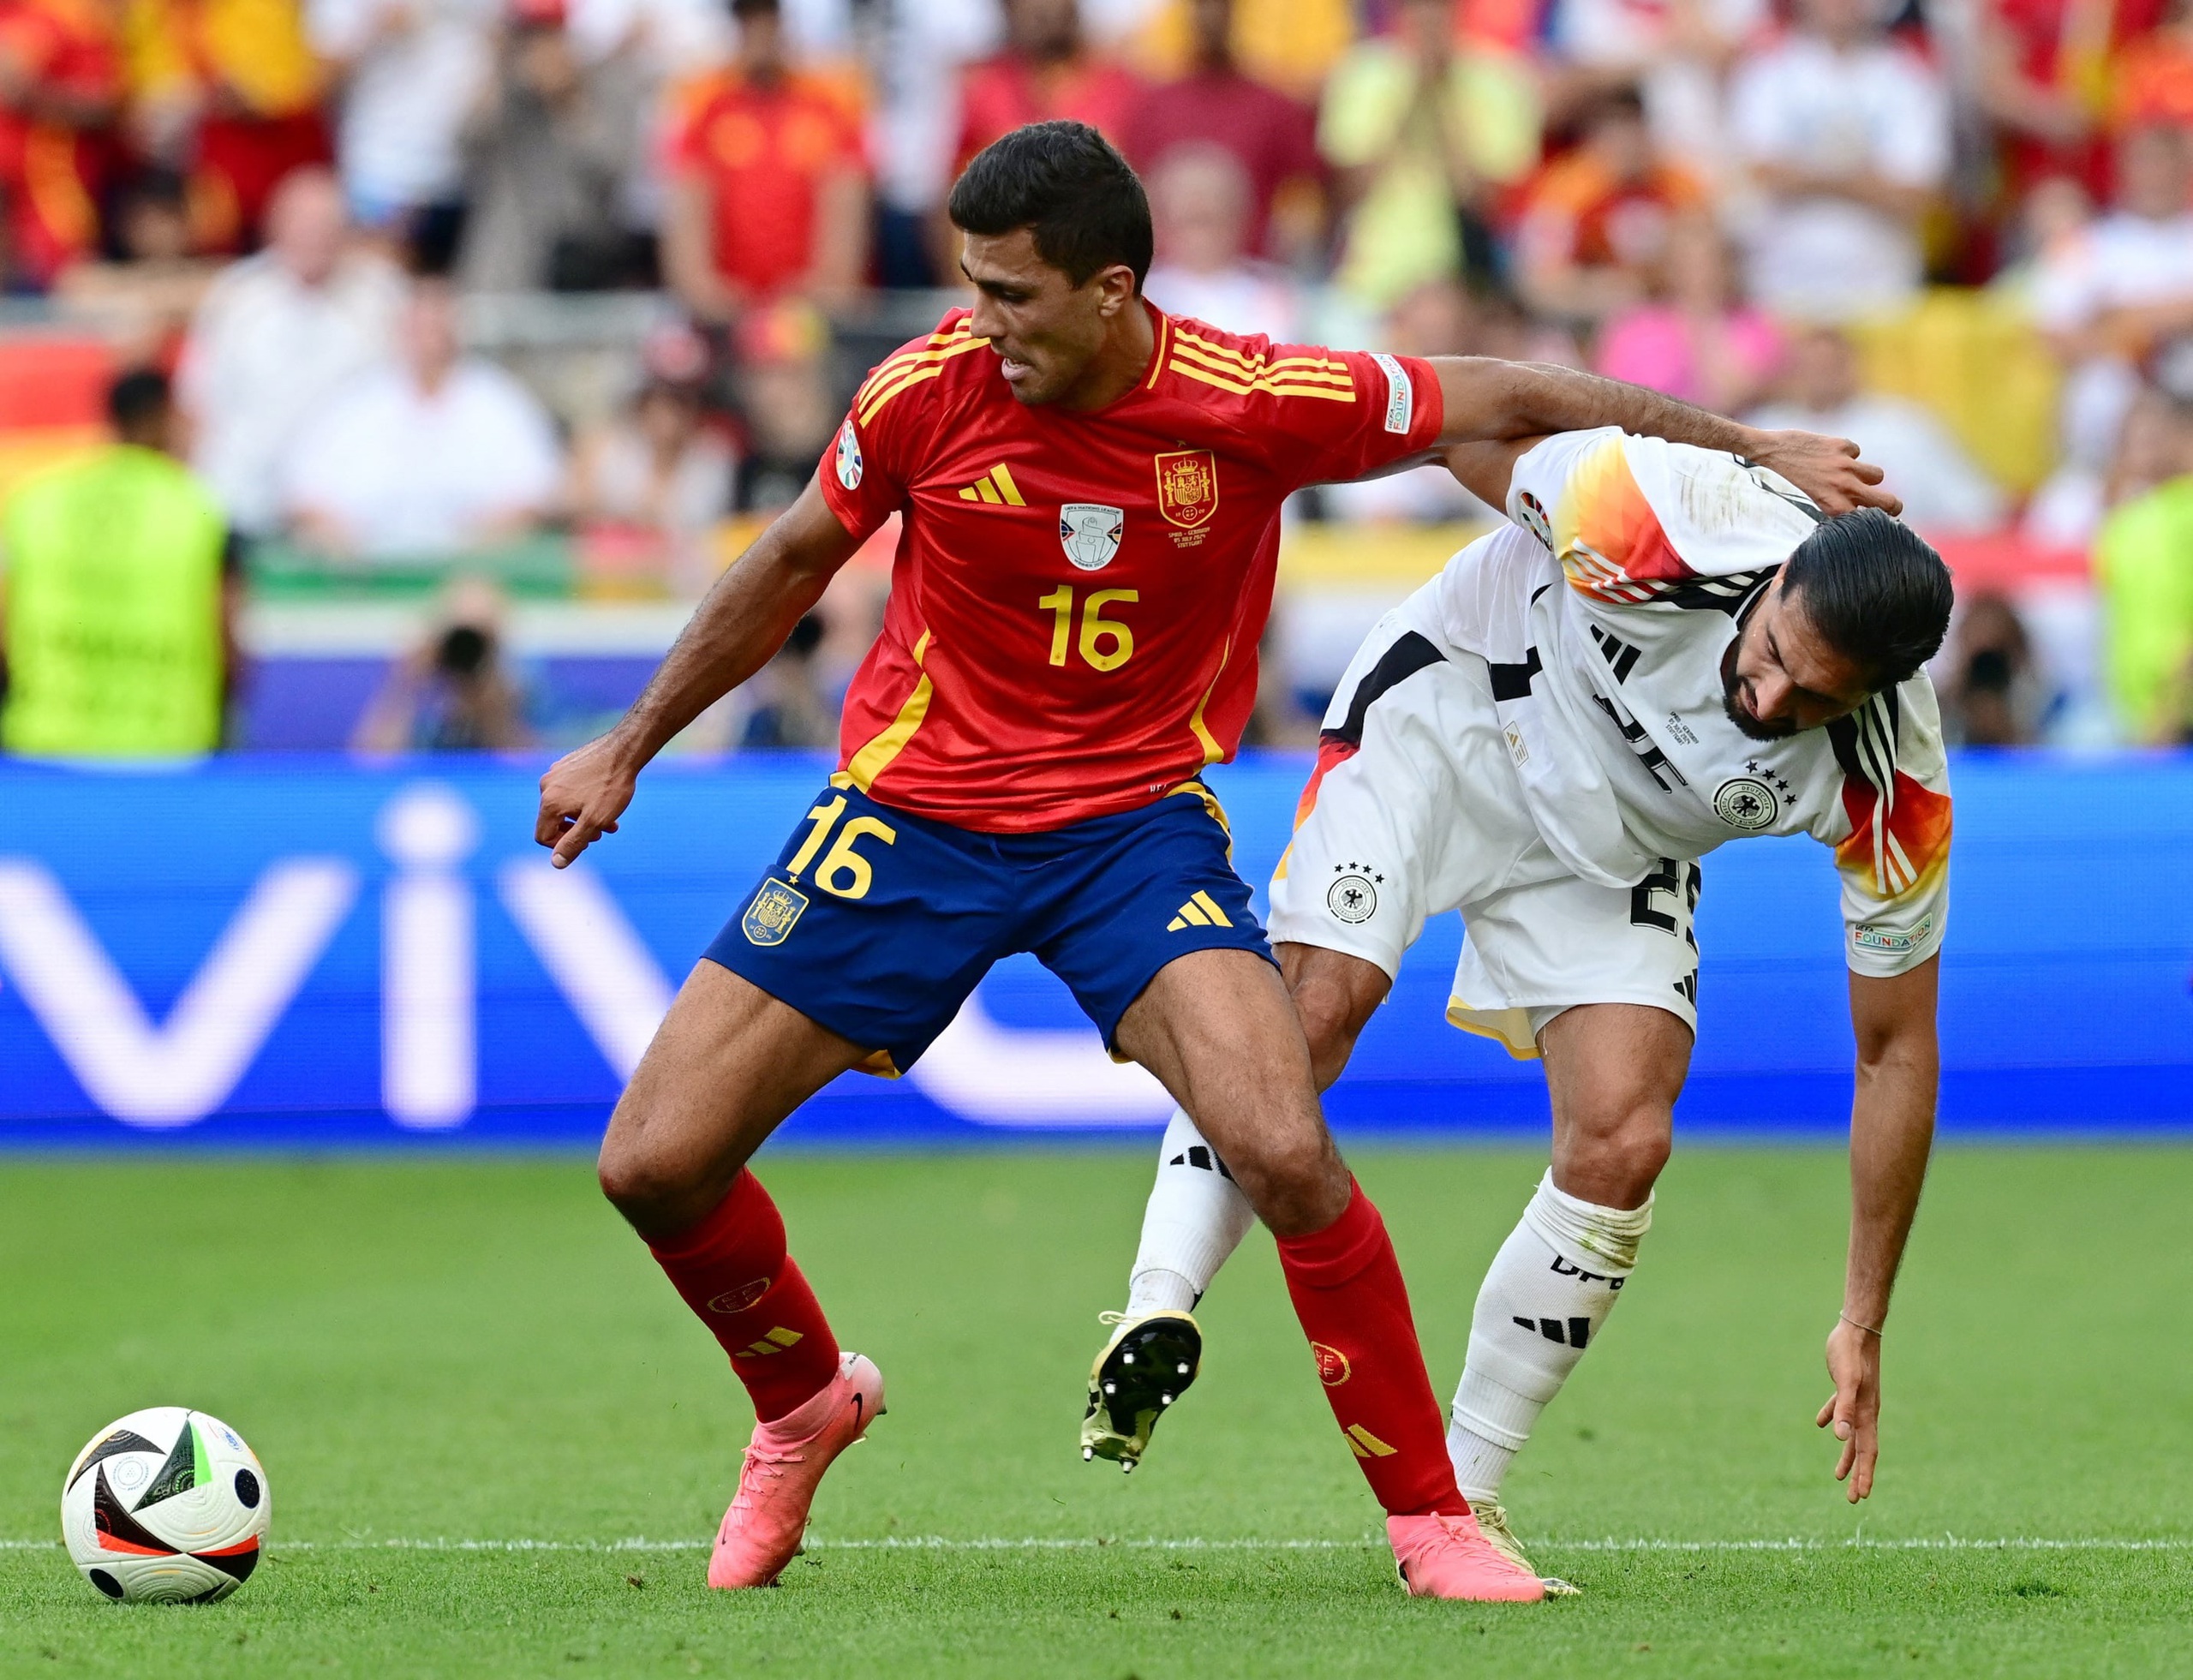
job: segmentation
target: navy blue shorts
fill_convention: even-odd
[[[1264,933],[1251,911],[1250,889],[1231,868],[1223,813],[1200,783],[1190,783],[1146,807],[1037,834],[993,835],[894,810],[848,785],[827,786],[745,906],[703,954],[879,1057],[869,1071],[904,1072],[927,1049],[994,963],[1013,953],[1031,952],[1066,983],[1111,1048],[1120,1017],[1160,969],[1180,955],[1207,948],[1242,949],[1271,960]]]

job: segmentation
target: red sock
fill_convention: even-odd
[[[1441,1413],[1430,1383],[1398,1264],[1382,1217],[1353,1181],[1347,1210],[1330,1227],[1308,1235],[1279,1240],[1277,1246],[1290,1296],[1312,1349],[1328,1400],[1363,1474],[1389,1516],[1467,1513],[1446,1450]]]
[[[727,1352],[763,1423],[780,1419],[825,1387],[837,1374],[840,1351],[819,1305],[798,1265],[788,1257],[785,1226],[773,1200],[750,1171],[742,1169],[723,1201],[698,1223],[650,1250],[683,1298]]]

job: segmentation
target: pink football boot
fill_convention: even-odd
[[[1546,1595],[1540,1579],[1509,1562],[1484,1537],[1472,1516],[1426,1515],[1389,1517],[1386,1528],[1401,1579],[1412,1596],[1484,1602],[1538,1602]]]
[[[816,1486],[837,1456],[863,1437],[869,1424],[885,1411],[883,1381],[876,1366],[862,1354],[844,1353],[838,1376],[823,1390],[774,1423],[757,1423],[745,1453],[738,1488],[719,1530],[708,1570],[708,1585],[716,1589],[771,1586],[800,1549]]]

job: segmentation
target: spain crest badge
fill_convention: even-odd
[[[1209,523],[1219,502],[1215,454],[1210,450],[1183,450],[1156,453],[1154,457],[1160,511],[1169,523],[1192,529]]]
[[[783,943],[810,902],[806,895],[786,882],[774,876],[767,878],[750,905],[742,920],[742,930],[750,942],[762,948]]]

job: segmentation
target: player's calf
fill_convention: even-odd
[[[1447,1444],[1460,1487],[1473,1506],[1497,1507],[1502,1480],[1539,1419],[1602,1330],[1635,1265],[1638,1247],[1651,1222],[1651,1203],[1627,1211],[1590,1203],[1557,1190],[1549,1170],[1485,1276],[1473,1313],[1467,1363],[1453,1402]]]

